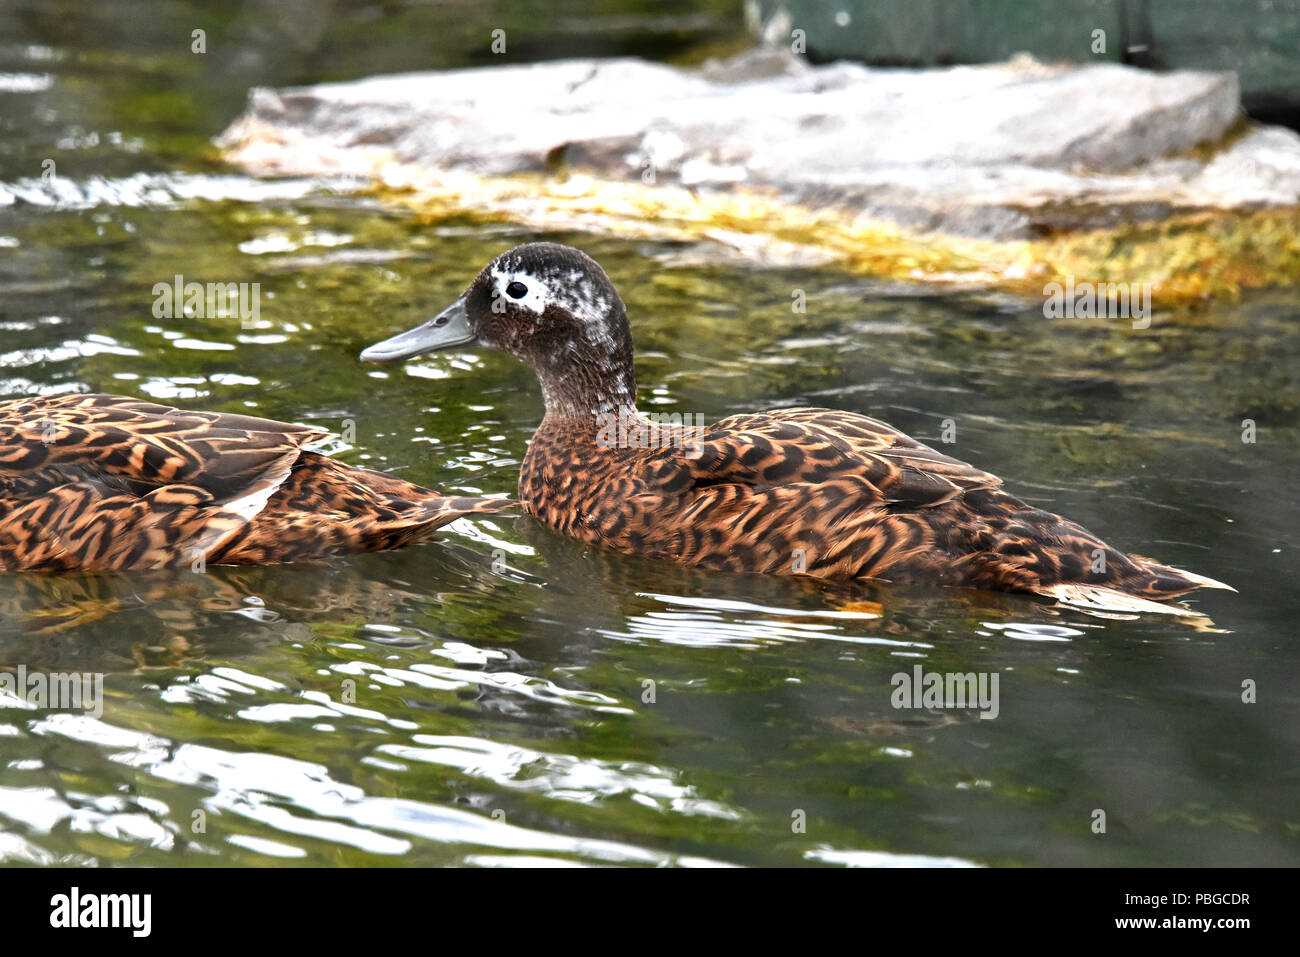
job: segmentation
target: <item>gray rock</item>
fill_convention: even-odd
[[[1033,235],[1035,229],[1106,226],[1155,219],[1189,208],[1239,209],[1300,203],[1300,136],[1285,130],[1257,126],[1206,160],[1182,156],[1197,145],[1221,141],[1240,117],[1236,78],[1230,73],[1177,72],[1158,74],[1110,63],[1074,67],[1045,65],[1023,56],[1000,64],[920,70],[874,69],[846,62],[813,67],[783,51],[767,49],[693,71],[630,59],[568,61],[383,77],[297,89],[252,91],[247,112],[219,138],[231,157],[255,172],[285,175],[375,175],[390,163],[439,174],[542,172],[560,165],[585,169],[604,179],[722,190],[747,187],[774,191],[781,199],[894,222],[909,228],[1004,239]]]

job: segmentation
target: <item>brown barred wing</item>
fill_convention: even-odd
[[[0,403],[0,569],[97,570],[157,567],[200,562],[254,518],[290,473],[304,443],[325,435],[320,430],[239,415],[188,412],[134,399],[105,395],[67,395],[26,398]]]
[[[10,478],[16,488],[31,494],[33,480],[49,482],[52,488],[63,482],[87,481],[141,496],[153,489],[170,485],[192,485],[209,493],[216,504],[238,500],[263,485],[268,475],[283,477],[300,447],[328,436],[324,430],[236,414],[192,412],[125,397],[106,395],[72,395],[11,400],[0,404],[0,481]]]
[[[192,412],[125,397],[102,395],[73,395],[12,400],[0,404],[0,570],[110,570],[225,563],[273,563],[320,558],[343,552],[396,548],[422,538],[461,515],[494,513],[515,505],[511,500],[445,496],[384,474],[347,466],[302,447],[329,434],[319,429],[236,414]]]
[[[940,505],[971,489],[996,487],[1001,481],[997,477],[937,451],[876,420],[852,413],[821,409],[792,409],[726,418],[707,429],[695,447],[662,454],[662,466],[684,468],[686,475],[672,477],[676,482],[698,488],[721,484],[739,484],[759,488],[807,484],[817,486],[849,478],[863,505],[930,507]]]

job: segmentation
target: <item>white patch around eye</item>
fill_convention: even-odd
[[[538,320],[549,305],[567,312],[585,327],[587,340],[600,344],[612,341],[612,333],[607,320],[613,304],[606,296],[596,291],[595,287],[581,271],[573,270],[566,276],[553,277],[555,287],[527,272],[494,267],[489,274],[492,278],[494,299],[521,307]],[[510,296],[506,289],[513,282],[520,282],[527,288],[526,294],[518,299]]]
[[[545,283],[528,273],[512,273],[493,268],[491,274],[494,284],[494,298],[520,307],[540,317],[551,300],[550,290]],[[513,282],[521,282],[528,291],[523,297],[516,298],[507,293],[507,287]]]

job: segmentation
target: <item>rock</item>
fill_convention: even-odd
[[[1029,235],[1036,219],[1050,216],[1052,204],[1112,209],[1130,207],[1136,220],[1148,217],[1155,204],[1167,208],[1295,203],[1300,196],[1300,140],[1284,130],[1260,129],[1211,162],[1160,160],[1222,137],[1239,115],[1233,75],[1186,72],[1155,74],[1109,63],[1074,68],[1046,66],[1024,57],[998,65],[915,71],[873,69],[846,63],[813,68],[787,53],[768,50],[694,73],[636,60],[569,61],[384,77],[300,89],[252,91],[248,112],[220,139],[236,159],[261,172],[301,175],[374,173],[373,147],[382,147],[394,161],[427,169],[495,175],[544,171],[561,162],[618,181],[633,178],[705,188],[768,187],[795,201],[818,198],[906,225],[1003,239]]]
[[[366,175],[394,185],[416,185],[538,225],[554,225],[554,201],[561,196],[573,226],[619,229],[669,195],[761,197],[760,205],[829,212],[849,223],[880,222],[917,235],[941,233],[1005,242],[1054,232],[1156,222],[1191,211],[1293,207],[1300,202],[1300,136],[1282,129],[1243,126],[1233,74],[1184,71],[1157,74],[1109,62],[1080,66],[1046,65],[1022,55],[1000,64],[917,70],[878,69],[845,62],[813,67],[783,50],[764,48],[728,62],[687,70],[632,59],[576,60],[390,76],[297,89],[252,91],[248,109],[218,140],[232,160],[261,175]],[[620,188],[616,202],[629,207],[609,220],[609,195],[593,189],[587,208],[563,175],[575,170]],[[527,189],[466,184],[520,173],[542,174]],[[679,222],[698,214],[680,197],[669,204]],[[699,217],[718,212],[702,202]]]

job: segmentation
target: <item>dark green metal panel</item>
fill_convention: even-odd
[[[1300,2],[1296,0],[1144,0],[1150,12],[1156,39],[1154,50],[1156,61],[1164,66],[1237,71],[1242,85],[1244,103],[1255,113],[1300,111]]]
[[[804,29],[809,54],[817,59],[852,58],[875,64],[927,65],[1001,60],[1019,51],[1029,51],[1042,59],[1120,59],[1122,55],[1122,0],[982,0],[967,4],[939,0],[765,0],[760,5],[765,20],[782,8],[790,15],[791,29]],[[1093,30],[1105,30],[1105,53],[1093,54]]]
[[[877,65],[923,66],[998,61],[1024,50],[1045,61],[1095,62],[1101,60],[1124,61],[1144,66],[1237,71],[1246,104],[1300,111],[1300,0],[941,0],[756,0],[763,22],[771,23],[780,10],[788,14],[790,30],[803,30],[808,55],[815,60],[854,59]],[[1100,50],[1096,30],[1104,31],[1104,51]]]

